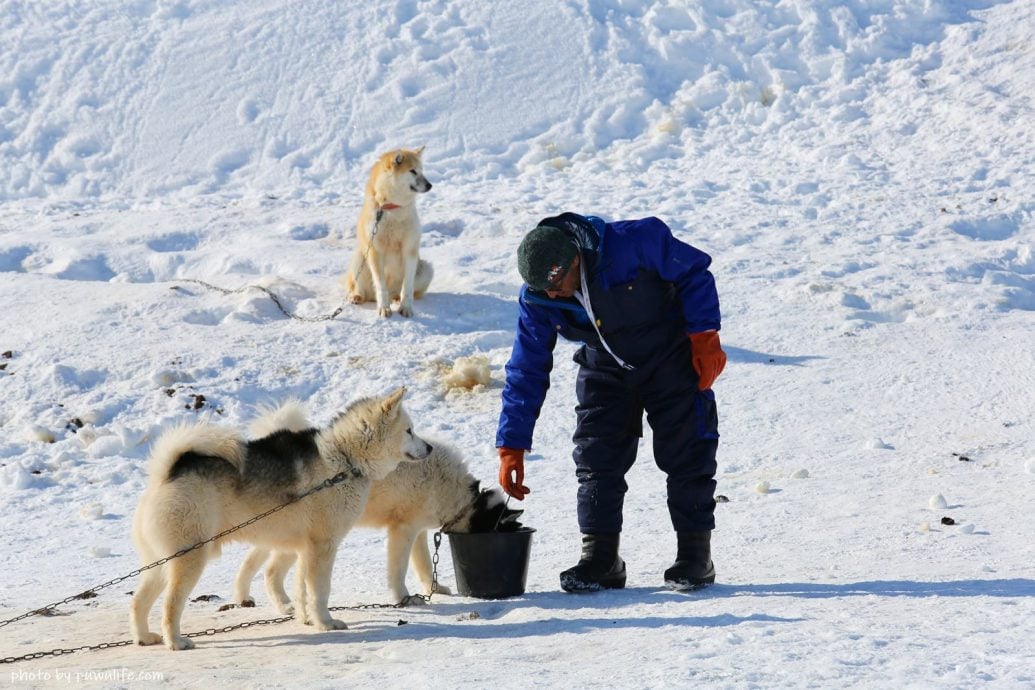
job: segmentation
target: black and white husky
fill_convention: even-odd
[[[248,441],[239,432],[219,425],[201,424],[176,427],[160,437],[151,453],[148,482],[134,518],[134,539],[144,565],[174,554],[269,510],[345,471],[348,480],[317,492],[226,537],[226,541],[241,540],[299,557],[295,612],[298,619],[320,630],[344,629],[346,623],[332,618],[327,608],[332,570],[338,545],[363,513],[373,481],[387,476],[401,461],[426,459],[433,448],[413,434],[410,421],[401,404],[404,388],[384,397],[358,400],[322,431],[306,425]],[[221,540],[198,548],[144,572],[131,602],[132,637],[140,645],[164,643],[172,650],[190,649],[194,644],[180,634],[180,620],[187,597],[198,581],[208,560],[219,555]],[[149,631],[148,614],[164,586],[163,636]]]

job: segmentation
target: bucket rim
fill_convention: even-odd
[[[536,528],[525,526],[515,530],[482,532],[456,532],[444,531],[443,534],[450,536],[456,535],[463,537],[475,537],[493,535],[512,535],[531,534],[537,532]]]

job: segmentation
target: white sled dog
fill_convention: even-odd
[[[364,199],[357,226],[357,245],[348,272],[341,278],[350,301],[356,305],[375,299],[379,316],[391,317],[391,299],[399,299],[399,313],[407,318],[414,314],[413,300],[421,298],[426,291],[433,276],[432,264],[419,259],[420,227],[416,207],[416,195],[429,191],[433,186],[423,174],[422,161],[423,146],[414,150],[400,149],[384,153],[371,170],[365,190]]]
[[[372,480],[385,477],[403,460],[424,460],[432,447],[412,433],[410,419],[400,403],[406,389],[401,388],[385,397],[356,400],[325,429],[282,430],[252,442],[226,427],[203,424],[178,426],[160,436],[151,454],[148,481],[134,518],[134,539],[144,564],[169,556],[269,510],[343,472],[347,480],[317,492],[224,538],[251,542],[298,555],[300,560],[296,581],[296,618],[321,630],[345,629],[344,622],[332,618],[328,610],[331,574],[337,548],[364,510]],[[194,643],[180,634],[180,619],[189,594],[198,581],[207,561],[219,555],[221,539],[144,572],[130,605],[133,640],[144,646],[163,642],[172,650],[191,649]],[[148,614],[165,586],[161,636],[148,630]]]
[[[517,530],[522,526],[517,519],[523,511],[506,508],[504,497],[498,489],[479,489],[480,482],[470,474],[458,451],[431,438],[433,449],[429,457],[421,463],[403,463],[383,479],[373,482],[365,511],[355,525],[387,529],[387,576],[389,589],[395,603],[404,603],[411,596],[406,584],[408,557],[417,574],[424,594],[433,594],[432,563],[428,546],[427,531],[441,527],[444,531],[477,532]],[[290,615],[293,609],[282,584],[295,559],[293,552],[277,550],[269,559],[264,572],[266,588],[270,599],[284,615]],[[253,436],[263,436],[281,429],[302,429],[308,426],[302,406],[296,401],[289,401],[278,409],[269,412],[249,428]],[[250,583],[272,549],[256,546],[249,552],[236,577],[234,599],[241,606],[255,605],[250,593]],[[439,583],[436,592],[450,594],[449,588]]]

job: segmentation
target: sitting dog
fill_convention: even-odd
[[[395,603],[405,603],[411,596],[406,586],[407,560],[411,562],[421,583],[423,593],[430,596],[433,591],[432,566],[427,537],[428,530],[441,528],[447,532],[479,532],[516,530],[522,528],[517,519],[523,511],[506,508],[503,494],[497,489],[480,489],[480,482],[472,476],[456,450],[434,440],[432,453],[422,463],[403,463],[387,476],[373,483],[365,509],[355,525],[387,529],[387,573],[389,590]],[[284,615],[290,615],[292,607],[282,583],[295,558],[293,553],[277,550],[266,564],[264,575],[268,596]],[[303,409],[297,401],[289,401],[277,410],[271,411],[251,427],[251,434],[260,436],[275,433],[279,429],[295,429],[308,427]],[[241,606],[255,605],[250,593],[250,583],[272,549],[257,546],[252,548],[238,572],[235,582],[234,600]],[[449,594],[449,589],[439,583],[437,592]]]
[[[300,561],[296,581],[296,618],[321,630],[345,629],[345,623],[330,616],[328,602],[332,570],[338,545],[364,511],[372,480],[384,478],[402,461],[423,460],[433,451],[430,445],[413,434],[409,417],[400,403],[406,389],[401,388],[386,397],[361,399],[351,405],[325,429],[284,429],[250,442],[233,430],[205,423],[175,427],[159,438],[150,457],[149,480],[134,517],[134,540],[145,565],[176,553],[280,505],[344,471],[348,479],[306,497],[234,533],[143,572],[131,603],[131,624],[134,641],[144,646],[163,642],[172,650],[191,649],[194,643],[179,633],[182,610],[207,561],[219,554],[222,541],[242,540],[298,555]],[[164,586],[163,636],[149,631],[147,615]]]
[[[420,227],[416,207],[416,195],[429,191],[432,186],[423,173],[422,163],[423,146],[415,150],[400,149],[383,154],[371,170],[365,189],[364,200],[357,226],[357,245],[349,270],[341,279],[350,301],[355,305],[376,299],[378,314],[384,318],[392,315],[390,299],[399,299],[399,313],[407,318],[414,314],[413,300],[422,297],[431,282],[433,271],[431,264],[419,259]]]

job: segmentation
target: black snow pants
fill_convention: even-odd
[[[698,391],[698,377],[692,366],[690,341],[683,335],[652,362],[631,371],[622,370],[608,353],[589,347],[580,348],[574,359],[580,366],[577,381],[577,427],[573,438],[578,490],[577,498],[579,527],[582,534],[608,534],[621,532],[624,498],[628,487],[624,477],[635,461],[644,411],[653,432],[654,461],[667,475],[667,504],[674,529],[678,532],[706,531],[714,528],[716,453],[718,441],[716,404],[712,390]]]

